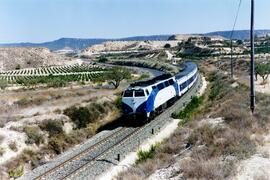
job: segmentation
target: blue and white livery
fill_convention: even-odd
[[[125,115],[136,115],[134,116],[142,115],[148,119],[154,117],[158,113],[162,112],[167,106],[169,104],[179,98],[185,93],[193,86],[197,79],[198,69],[196,64],[192,62],[185,62],[185,69],[176,75],[172,76],[167,74],[156,77],[153,79],[146,81],[137,82],[130,85],[130,87],[123,93],[122,102],[122,110]]]

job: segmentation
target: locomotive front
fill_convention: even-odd
[[[147,100],[149,93],[150,92],[146,89],[142,88],[131,88],[124,91],[122,99],[122,108],[123,112],[125,115],[142,116],[147,116]]]

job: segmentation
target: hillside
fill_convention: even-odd
[[[0,44],[0,47],[45,47],[53,51],[61,50],[65,48],[69,48],[75,51],[83,50],[84,49],[90,46],[101,44],[107,41],[165,41],[169,39],[170,40],[175,35],[151,35],[149,36],[136,36],[132,37],[120,38],[115,39],[111,38],[104,39],[100,38],[85,39],[79,38],[63,38],[56,40],[48,42],[40,43],[16,43],[4,44]],[[218,31],[214,32],[211,32],[203,34],[192,34],[193,37],[195,35],[198,36],[217,36],[229,39],[231,34],[231,31]],[[249,30],[238,30],[234,32],[233,40],[234,39],[238,39],[242,40],[250,38],[249,37]],[[255,33],[257,36],[261,36],[270,33],[270,30],[256,30]],[[191,36],[191,35],[183,34],[181,35],[177,35],[179,38],[180,36],[185,39],[184,40]]]
[[[130,37],[118,39],[104,39],[98,38],[90,39],[70,38],[62,38],[54,41],[41,43],[20,43],[4,44],[0,44],[0,47],[45,47],[53,51],[55,51],[63,49],[67,47],[77,51],[77,50],[81,50],[93,45],[98,44],[100,44],[107,41],[113,41],[111,40],[118,41],[132,41],[137,40],[135,41],[155,40],[167,40],[169,36],[170,35],[154,35],[152,36],[140,36]]]
[[[233,35],[233,39],[238,39],[242,40],[249,39],[250,37],[250,31],[248,30],[239,30],[235,31]],[[214,32],[207,33],[204,35],[215,36],[221,36],[227,39],[230,39],[231,33],[231,31],[218,31]],[[270,33],[270,30],[256,30],[255,32],[256,36],[262,36]]]
[[[66,60],[70,60],[69,58],[53,53],[48,49],[46,48],[38,47],[34,48],[34,47],[30,48],[24,47],[17,47],[15,48],[0,48],[0,71],[11,70],[23,68],[38,67],[43,66],[58,65],[62,65],[68,63]]]
[[[98,45],[94,45],[82,51],[81,55],[88,56],[97,53],[103,52],[120,51],[134,51],[153,50],[157,50],[164,49],[165,44],[170,44],[171,47],[175,47],[179,41],[109,41]]]

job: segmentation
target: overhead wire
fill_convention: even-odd
[[[231,78],[233,78],[234,66],[234,60],[236,59],[238,58],[238,54],[237,57],[234,59],[233,58],[233,37],[235,30],[235,29],[239,15],[240,10],[242,2],[242,0],[239,0],[238,6],[236,14],[234,21],[232,30],[230,35],[231,47]]]

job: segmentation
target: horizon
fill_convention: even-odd
[[[104,40],[116,40],[135,37],[140,37],[157,36],[161,36],[182,35],[203,35],[208,33],[219,32],[229,32],[232,30],[223,30],[219,31],[213,31],[202,33],[190,33],[182,34],[178,33],[172,34],[158,34],[134,35],[124,37],[114,38],[106,38],[92,37],[88,38],[72,37],[60,37],[52,40],[37,42],[11,42],[7,43],[3,42],[0,42],[0,45],[11,44],[19,44],[26,43],[35,44],[39,44],[56,41],[62,39],[72,39],[89,40],[93,39]],[[265,29],[266,28],[262,29],[255,29],[255,31],[260,31],[269,30],[270,32],[270,29]],[[237,31],[250,31],[247,29],[246,29],[233,30],[236,32]]]
[[[4,25],[0,29],[0,44],[21,43],[39,43],[52,41],[63,38],[92,39],[118,39],[127,37],[159,35],[188,34],[202,34],[210,32],[223,31],[231,31],[234,19],[237,11],[238,1],[233,0],[220,2],[213,0],[199,0],[195,3],[188,0],[169,0],[165,1],[161,0],[150,0],[146,1],[140,0],[89,0],[91,1],[83,0],[76,1],[68,0],[41,0],[37,1],[33,0],[23,0],[19,1],[13,0],[2,0],[0,3],[0,24]],[[270,29],[270,25],[267,21],[265,17],[269,17],[269,12],[267,8],[270,6],[270,2],[266,0],[256,1],[256,18],[255,25],[256,29]],[[236,25],[236,29],[243,30],[249,29],[250,9],[250,2],[243,1],[239,14],[239,18]]]

